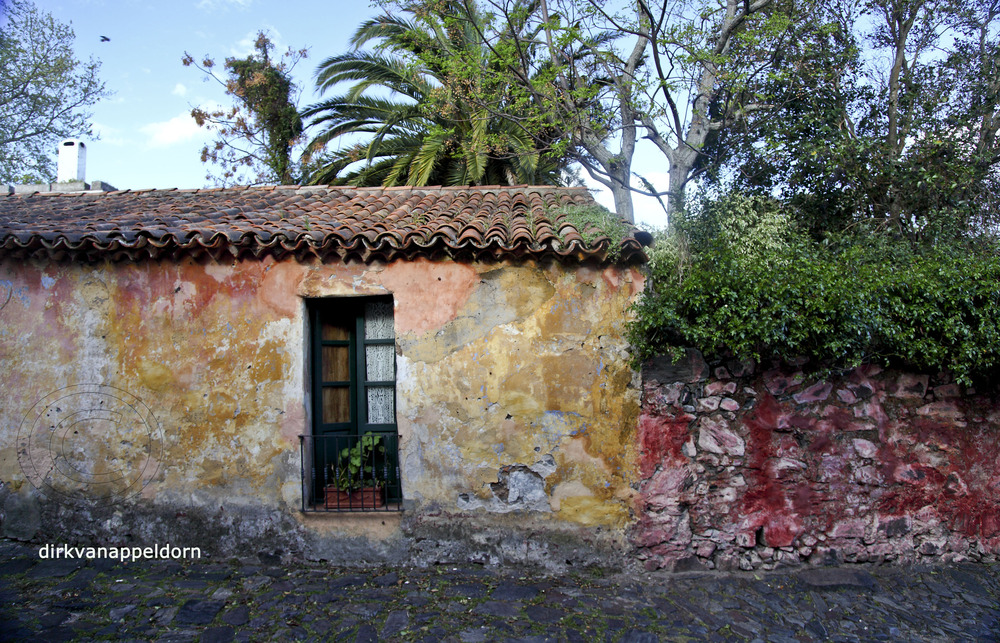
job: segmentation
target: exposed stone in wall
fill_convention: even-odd
[[[459,494],[458,507],[463,510],[473,510],[483,508],[490,512],[505,513],[513,511],[533,511],[548,512],[552,511],[550,500],[546,491],[545,478],[556,471],[555,460],[552,455],[548,455],[531,466],[522,464],[506,465],[500,468],[497,481],[488,485],[492,495],[487,501],[470,494]]]
[[[707,364],[690,350],[679,365],[654,362],[644,370],[643,401],[638,430],[640,483],[631,538],[647,567],[740,569],[771,568],[782,565],[905,560],[995,560],[1000,552],[1000,403],[996,396],[963,391],[943,374],[937,376],[892,372],[868,365],[818,382],[794,367],[756,372],[750,363]]]

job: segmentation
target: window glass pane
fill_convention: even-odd
[[[323,381],[348,381],[350,378],[350,350],[348,346],[324,346],[322,349],[322,358],[323,362],[322,375]]]
[[[394,338],[393,320],[393,306],[391,302],[368,302],[365,307],[365,339],[390,339]]]
[[[381,424],[394,423],[395,419],[394,408],[394,386],[368,386],[367,392],[368,422],[374,424]]]
[[[370,345],[365,347],[366,355],[366,368],[367,372],[366,377],[367,381],[390,381],[394,380],[394,345]]]
[[[322,392],[323,404],[323,423],[350,422],[350,388],[346,387],[324,387]]]
[[[340,340],[345,341],[349,339],[350,329],[348,325],[341,323],[333,323],[329,320],[325,319],[322,325],[322,340]]]

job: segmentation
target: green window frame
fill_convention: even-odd
[[[399,508],[402,498],[398,464],[398,437],[395,406],[396,376],[393,301],[391,297],[339,297],[309,300],[307,306],[309,315],[312,405],[311,435],[306,440],[310,448],[303,448],[303,475],[306,476],[306,461],[311,460],[311,480],[306,482],[304,491],[311,496],[311,501],[302,503],[305,510],[321,504],[325,510],[374,510]],[[352,484],[360,487],[362,481],[375,480],[384,488],[384,506],[372,506],[370,498],[362,503],[341,500],[336,502],[329,500],[331,485],[349,473]],[[361,470],[347,469],[345,449],[355,449],[371,443],[372,438],[364,436],[375,436],[376,448],[369,452]]]

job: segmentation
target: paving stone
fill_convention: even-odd
[[[367,582],[368,577],[363,575],[349,575],[331,579],[328,585],[329,589],[340,589],[363,585]]]
[[[173,619],[173,623],[177,625],[206,625],[212,622],[215,617],[224,606],[224,601],[206,600],[191,599],[183,604]]]
[[[529,605],[524,608],[525,615],[531,622],[547,624],[554,623],[565,617],[567,612],[563,610],[539,605]]]
[[[69,575],[83,567],[83,562],[75,559],[59,559],[55,560],[41,560],[29,570],[27,571],[26,576],[33,579],[54,578],[61,578]]]
[[[202,634],[200,638],[200,643],[228,643],[235,640],[235,631],[232,627],[224,626],[219,627],[207,628]]]
[[[388,616],[382,629],[378,635],[382,638],[388,638],[393,636],[406,629],[409,624],[409,614],[404,610],[393,610]]]
[[[133,604],[117,608],[114,608],[110,610],[109,614],[112,621],[118,621],[120,620],[135,610],[137,606]]]
[[[489,640],[491,633],[490,629],[486,627],[479,627],[479,628],[464,630],[459,633],[459,638],[462,643],[483,643]]]
[[[476,599],[485,597],[488,593],[488,587],[480,583],[459,583],[448,587],[445,594],[450,597],[458,597],[470,599]]]
[[[524,600],[533,598],[539,594],[539,590],[534,586],[519,585],[508,583],[501,583],[491,592],[491,597],[495,600]]]
[[[26,558],[19,558],[21,559],[10,560],[0,563],[0,576],[10,576],[24,573],[34,567],[37,561]]]
[[[809,569],[799,573],[797,577],[811,587],[819,589],[832,589],[855,588],[873,589],[875,585],[874,578],[867,571],[835,567]]]
[[[388,587],[398,585],[399,581],[399,575],[394,572],[389,572],[391,573],[384,574],[373,579],[373,582],[380,587]]]
[[[369,624],[363,624],[358,629],[358,631],[354,639],[353,639],[355,643],[378,643],[378,635],[374,627]]]
[[[225,623],[237,627],[246,624],[249,619],[249,607],[246,605],[239,605],[230,609],[221,615],[221,620]]]
[[[519,606],[507,602],[497,601],[487,601],[477,606],[471,611],[475,614],[508,618],[515,617],[520,611]]]

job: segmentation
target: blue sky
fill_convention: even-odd
[[[314,102],[318,97],[312,90],[314,69],[324,58],[347,51],[349,37],[361,22],[379,11],[366,2],[344,2],[249,0],[35,0],[36,6],[72,26],[76,35],[75,48],[78,58],[94,57],[102,62],[101,76],[113,95],[93,108],[93,122],[101,140],[87,141],[86,180],[104,180],[120,189],[204,187],[209,184],[199,150],[213,138],[208,130],[197,127],[190,115],[192,106],[230,105],[221,87],[214,82],[203,82],[203,74],[193,67],[184,67],[180,60],[186,51],[199,60],[207,54],[220,63],[225,57],[250,55],[257,31],[266,30],[280,53],[290,48],[309,48],[309,56],[292,72],[303,93],[299,106]],[[650,199],[636,199],[636,220],[663,226],[666,219],[658,205]],[[599,201],[613,207],[609,191],[594,191]],[[660,173],[643,171],[641,156],[634,169],[653,178]],[[101,35],[111,39],[101,43]]]

